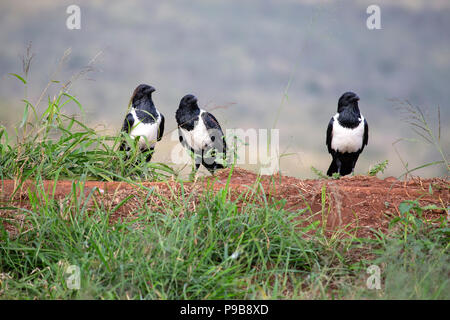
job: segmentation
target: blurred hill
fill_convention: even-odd
[[[443,1],[377,1],[381,8],[381,30],[367,30],[366,25],[368,1],[278,1],[274,0],[252,1],[78,1],[81,11],[81,30],[67,30],[66,25],[66,9],[73,1],[42,1],[38,2],[3,0],[0,5],[0,123],[7,126],[21,118],[24,87],[7,73],[22,73],[20,57],[31,40],[34,56],[26,95],[35,102],[49,80],[65,81],[85,66],[101,51],[94,65],[95,70],[77,80],[70,91],[86,108],[87,119],[92,125],[101,124],[106,132],[118,132],[131,94],[139,83],[148,83],[157,88],[153,99],[166,118],[168,131],[176,127],[174,114],[183,95],[189,93],[197,95],[202,106],[213,110],[224,128],[280,128],[281,152],[294,154],[282,158],[282,169],[284,173],[300,177],[311,177],[310,165],[326,171],[330,160],[325,147],[325,131],[329,120],[336,111],[338,98],[345,91],[356,91],[361,98],[360,107],[370,126],[369,146],[359,160],[355,171],[362,173],[367,172],[369,166],[385,159],[391,160],[386,175],[399,175],[404,171],[392,145],[397,138],[418,138],[404,122],[391,99],[407,100],[428,110],[433,125],[437,124],[436,107],[440,106],[444,149],[448,155],[450,140],[447,130],[450,117],[450,2]],[[437,151],[424,143],[405,143],[398,144],[401,155],[411,168],[431,161],[440,160]],[[167,133],[164,145],[159,146],[154,160],[168,161],[170,148],[175,143]],[[57,68],[58,61],[69,47],[71,54],[59,73],[52,75]],[[445,169],[435,167],[416,172],[425,176],[444,174]],[[282,100],[288,86],[287,101]],[[55,83],[49,93],[58,89]]]

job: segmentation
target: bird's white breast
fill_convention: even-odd
[[[139,141],[139,147],[143,148],[147,146],[154,147],[156,143],[158,134],[158,129],[161,121],[161,117],[159,111],[157,111],[158,117],[156,122],[152,123],[144,123],[139,120],[137,116],[134,108],[132,108],[131,113],[134,119],[134,123],[132,129],[129,136],[133,139],[136,137],[140,136]]]
[[[195,124],[193,130],[189,131],[184,129],[180,127],[180,132],[182,135],[185,142],[195,151],[199,151],[203,149],[207,146],[212,144],[211,138],[202,118],[202,114],[206,111],[200,109],[199,120]]]
[[[362,148],[363,144],[364,128],[364,118],[361,114],[360,123],[356,128],[346,128],[339,124],[338,120],[339,114],[335,114],[334,118],[332,136],[331,147],[333,150],[338,151],[342,153],[349,152],[349,153],[358,151]]]

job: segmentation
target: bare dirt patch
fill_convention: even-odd
[[[256,203],[262,203],[266,200],[279,202],[286,210],[299,213],[299,218],[309,217],[314,220],[324,220],[329,231],[344,227],[349,231],[354,231],[359,236],[372,236],[374,230],[387,231],[389,220],[400,215],[398,207],[403,200],[418,200],[421,206],[433,204],[440,208],[447,208],[450,203],[450,193],[448,180],[441,178],[426,179],[414,178],[407,181],[400,181],[394,178],[381,179],[365,176],[345,177],[338,180],[301,180],[296,178],[276,175],[272,176],[258,176],[252,172],[236,168],[232,173],[228,186],[232,201],[237,199],[240,206],[245,206],[249,199]],[[141,183],[148,190],[132,184],[120,182],[107,182],[89,181],[84,184],[83,191],[86,196],[95,188],[89,204],[94,205],[93,201],[101,202],[107,210],[112,211],[111,220],[128,219],[144,214],[143,210],[139,210],[143,204],[160,211],[170,210],[165,199],[180,202],[189,197],[189,206],[193,211],[209,187],[216,192],[226,187],[230,169],[220,171],[215,177],[210,177],[193,182],[180,183],[175,181]],[[17,187],[14,181],[4,180],[0,188],[0,198],[2,206],[30,209],[28,190],[37,190],[33,182],[27,182],[13,195]],[[73,181],[58,181],[55,188],[53,181],[43,181],[44,187],[50,195],[54,195],[54,199],[64,206],[70,202],[67,196],[73,189]],[[25,214],[23,210],[0,210],[0,216],[21,220]],[[449,218],[446,210],[429,210],[424,212],[426,219]],[[117,206],[129,196],[134,197],[114,211]],[[3,220],[7,230],[12,231],[13,226]],[[79,185],[76,189],[79,195],[81,191]],[[432,194],[429,193],[431,184]]]

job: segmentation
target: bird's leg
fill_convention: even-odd
[[[341,168],[342,164],[340,160],[338,158],[336,159],[337,171],[340,175],[341,173]]]
[[[198,176],[198,170],[200,166],[200,163],[196,163],[195,166],[194,176],[193,180],[194,184],[197,182]]]
[[[192,181],[195,179],[197,171],[198,171],[199,165],[200,164],[194,163],[192,167],[191,173],[189,175],[189,180]]]
[[[354,171],[356,164],[357,159],[355,159],[352,163],[352,176],[354,176]]]

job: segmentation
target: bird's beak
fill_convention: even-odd
[[[354,98],[354,101],[359,101],[360,100],[359,96],[356,95]]]
[[[153,92],[157,90],[153,87],[150,87],[149,90],[151,94]]]

